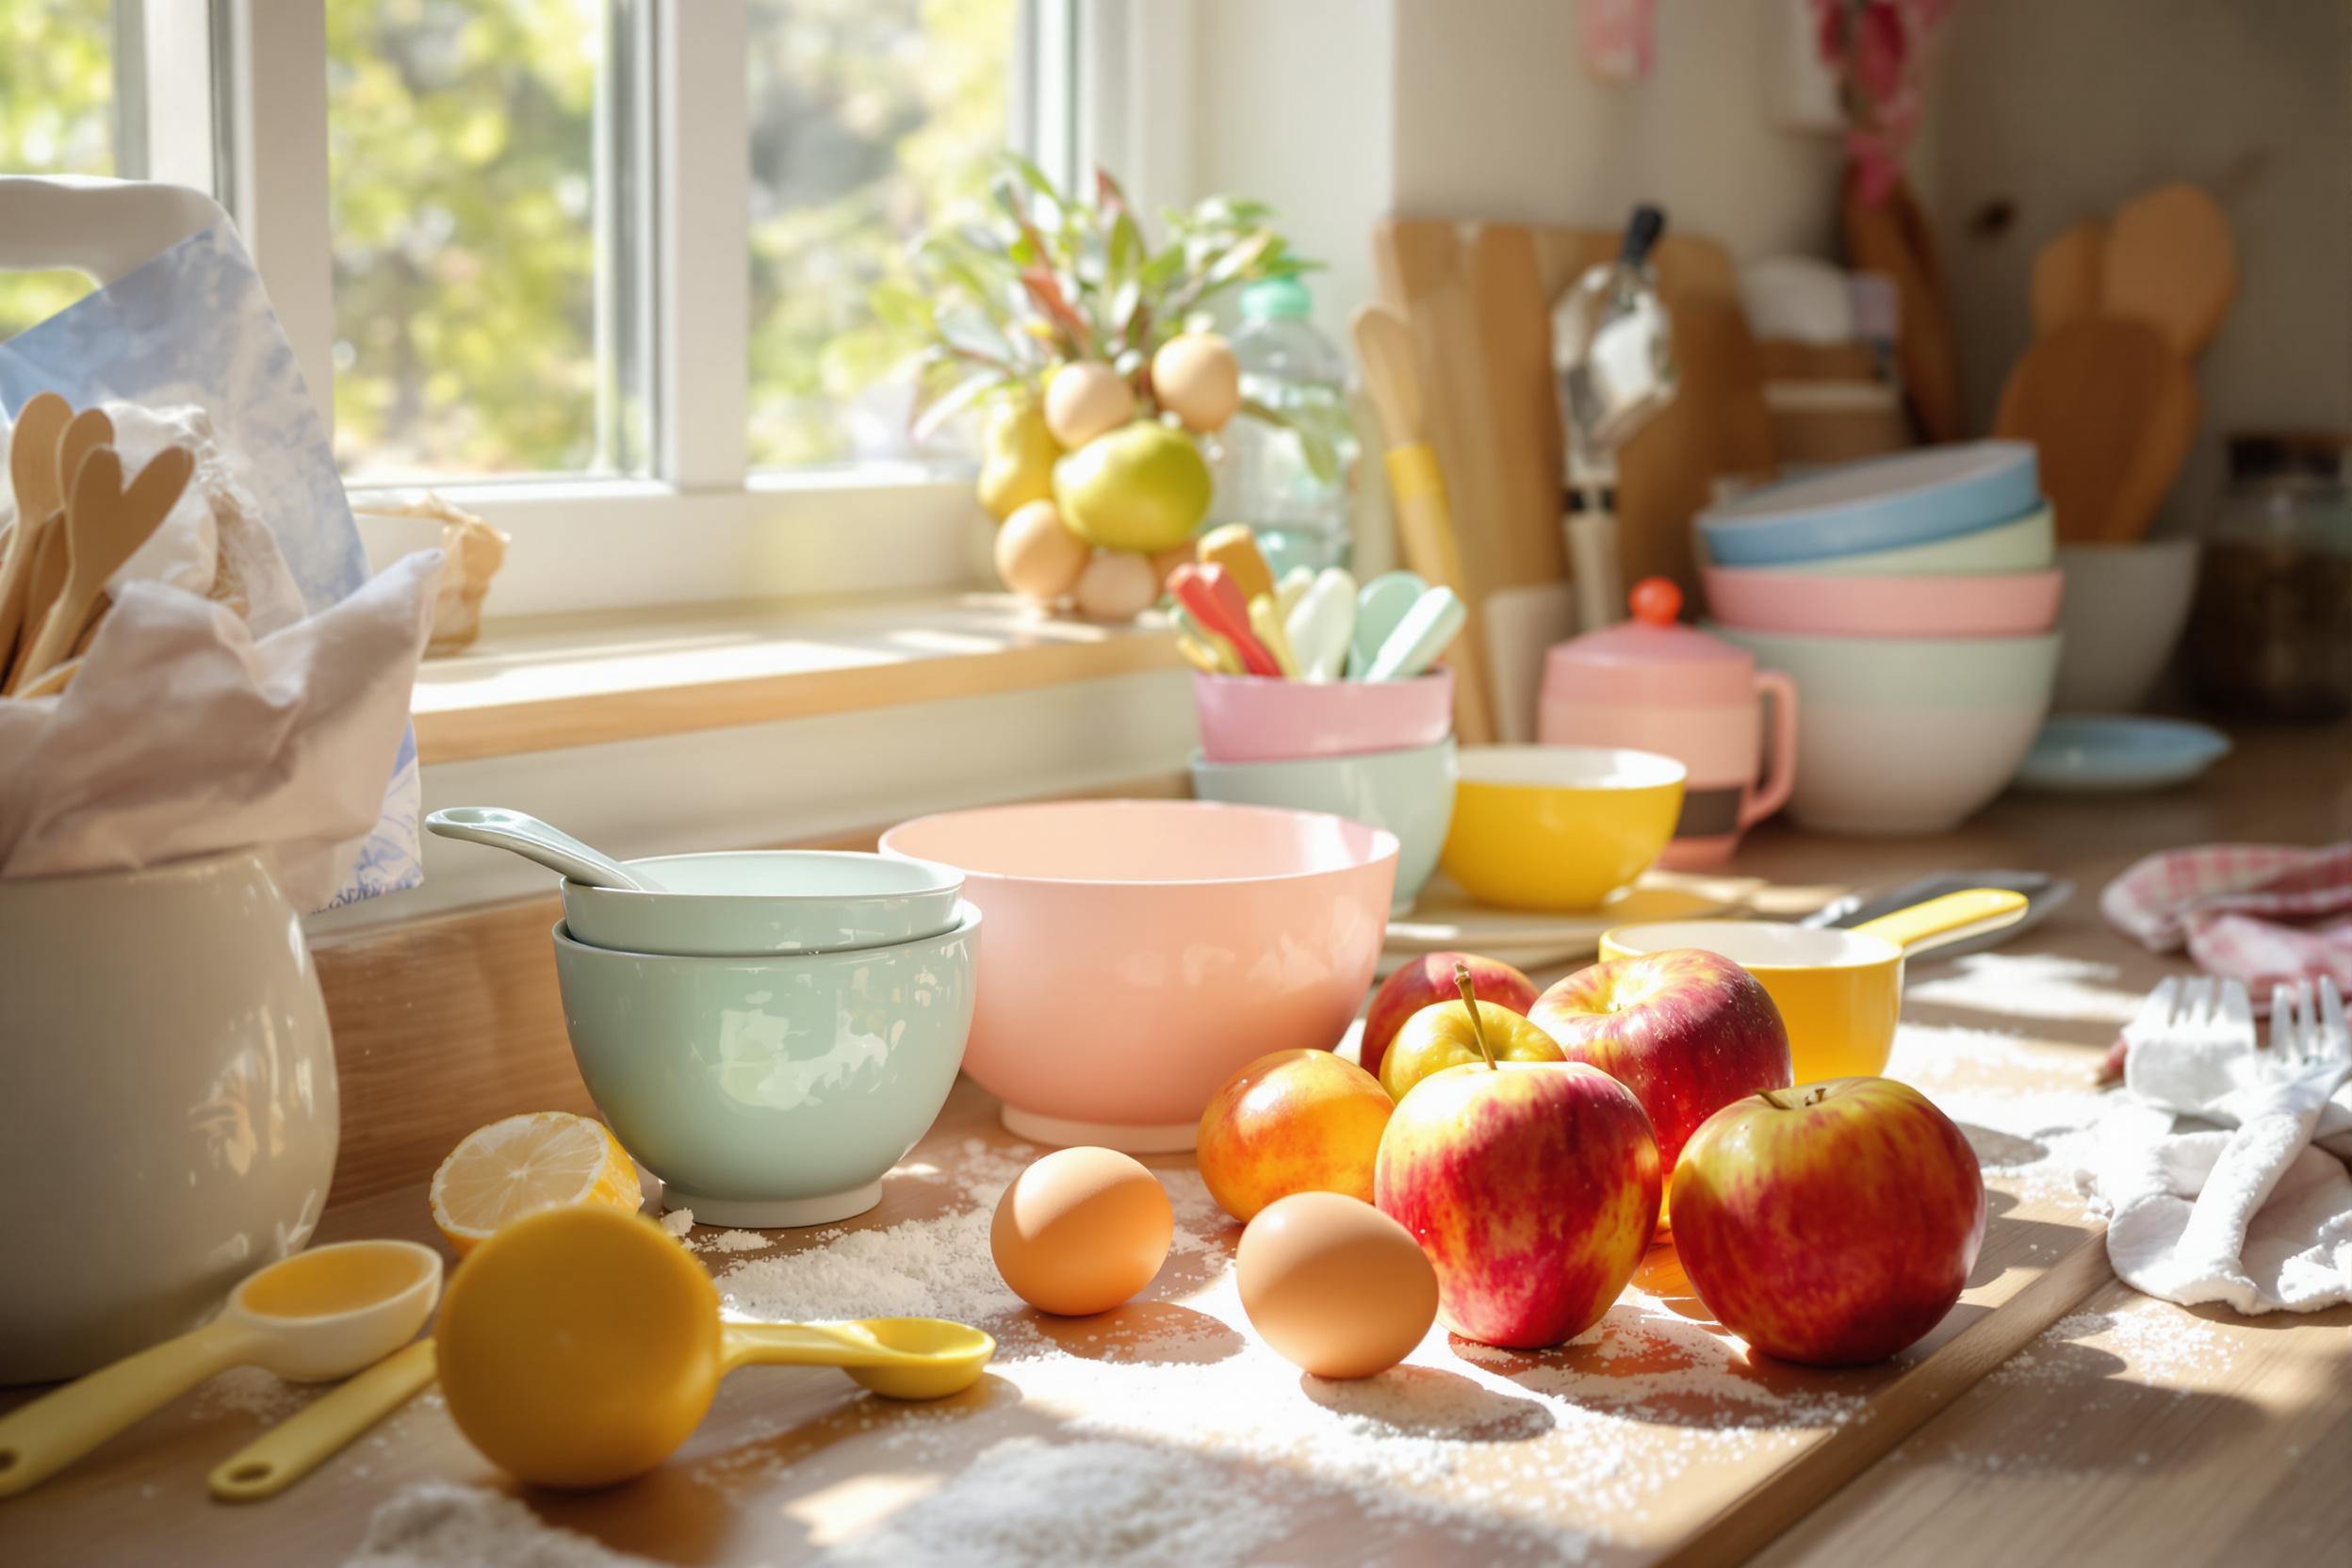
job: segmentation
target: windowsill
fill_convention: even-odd
[[[492,623],[472,648],[423,663],[416,687],[414,712],[420,759],[426,764],[491,758],[885,707],[1004,693],[1183,666],[1170,631],[1153,618],[1125,627],[1043,618],[1008,595],[970,593],[789,606],[731,604],[514,619]]]

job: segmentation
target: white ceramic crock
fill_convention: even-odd
[[[326,1200],[339,1138],[336,1074],[324,1004],[298,917],[257,856],[242,852],[139,871],[0,881],[0,1385],[69,1378],[200,1324],[245,1275],[305,1244]]]

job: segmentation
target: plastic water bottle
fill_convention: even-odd
[[[1225,426],[1216,466],[1213,523],[1247,522],[1277,578],[1295,565],[1315,569],[1350,564],[1350,493],[1358,448],[1346,389],[1347,363],[1340,351],[1310,322],[1311,296],[1298,279],[1275,279],[1253,285],[1240,296],[1241,324],[1232,336],[1245,398],[1284,416],[1288,429],[1244,415]]]

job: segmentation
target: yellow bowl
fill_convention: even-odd
[[[1648,870],[1673,835],[1682,800],[1687,769],[1672,758],[1647,752],[1596,747],[1518,745],[1474,748],[1461,752],[1455,810],[1440,860],[1445,872],[1477,902],[1504,907],[1545,911],[1591,910]]]
[[[1694,947],[1728,957],[1755,975],[1774,1001],[1788,1034],[1795,1084],[1806,1084],[1838,1077],[1878,1075],[1888,1061],[1901,1004],[1904,951],[1893,942],[1857,931],[1749,921],[1701,921],[1629,925],[1604,933],[1599,956],[1606,960]]]

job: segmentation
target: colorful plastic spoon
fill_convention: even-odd
[[[1243,593],[1245,599],[1273,594],[1276,582],[1249,525],[1235,522],[1213,530],[1200,539],[1197,553],[1200,562],[1217,564],[1229,574]]]
[[[1285,616],[1285,631],[1302,679],[1325,683],[1341,678],[1347,661],[1356,611],[1357,587],[1350,573],[1333,566],[1321,571]]]
[[[1466,607],[1451,589],[1440,587],[1429,590],[1418,600],[1381,646],[1365,678],[1371,680],[1409,679],[1423,673],[1446,651],[1466,620]]]
[[[1359,590],[1348,655],[1348,673],[1350,678],[1367,679],[1369,670],[1382,645],[1418,600],[1429,591],[1429,584],[1416,574],[1407,571],[1391,571],[1364,583]]]
[[[1302,672],[1296,655],[1289,643],[1282,617],[1271,596],[1261,596],[1249,601],[1249,612],[1251,629],[1260,642],[1272,656],[1282,677],[1286,678],[1299,678]]]
[[[1221,567],[1212,564],[1182,564],[1168,577],[1168,587],[1173,598],[1204,627],[1232,644],[1247,674],[1270,678],[1280,676],[1279,665],[1250,629],[1247,603]]]

